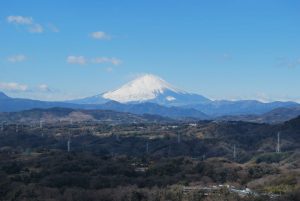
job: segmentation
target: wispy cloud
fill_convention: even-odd
[[[83,65],[87,63],[87,62],[84,56],[68,56],[67,59],[67,63],[72,64],[76,64]]]
[[[113,68],[112,67],[108,67],[105,69],[107,73],[108,71],[109,73],[113,71]]]
[[[27,30],[31,33],[42,33],[44,30],[42,26],[38,23],[36,23],[32,17],[16,16],[8,16],[7,18],[7,22],[11,24],[13,24],[21,26],[25,26]]]
[[[37,87],[39,91],[44,92],[51,92],[51,91],[48,85],[46,84],[39,84],[41,85],[37,85],[39,86]]]
[[[49,23],[51,24],[48,24],[48,26],[49,30],[55,33],[56,33],[60,32],[59,28],[53,24]]]
[[[97,58],[93,58],[91,61],[94,63],[109,63],[116,66],[121,64],[122,62],[121,60],[114,57],[109,58],[107,57],[95,57]]]
[[[0,90],[10,91],[15,92],[24,92],[29,90],[29,87],[27,85],[14,82],[0,82]]]
[[[228,94],[224,96],[216,97],[210,97],[211,100],[228,100],[232,101],[249,100],[256,100],[264,103],[268,103],[276,101],[280,101],[284,102],[291,101],[300,103],[300,96],[296,95],[290,95],[282,93],[280,94],[273,93],[259,92],[254,92],[252,93],[236,95],[238,94]]]
[[[15,16],[8,16],[7,19],[8,22],[10,23],[24,25],[29,25],[33,24],[33,19],[31,17]]]
[[[9,96],[16,97],[20,98],[20,97],[40,100],[51,101],[61,101],[82,98],[82,96],[71,94],[69,92],[58,90],[60,89],[54,89],[50,88],[47,84],[43,84],[35,85],[30,86],[26,84],[22,84],[15,82],[0,82],[0,91],[2,91],[9,94]]]
[[[221,59],[225,61],[231,60],[232,59],[232,55],[228,53],[225,53],[221,55]]]
[[[13,55],[9,57],[8,58],[7,60],[12,63],[16,63],[25,61],[27,58],[26,56],[22,54],[17,54],[19,55]]]
[[[42,33],[44,31],[43,27],[39,24],[35,24],[33,25],[28,28],[29,32],[34,33]]]
[[[284,57],[279,57],[281,58],[277,58],[277,66],[289,68],[293,68],[300,67],[300,58],[294,58],[292,59]]]
[[[99,40],[110,40],[111,38],[112,37],[108,34],[102,31],[96,31],[98,32],[93,32],[89,35],[93,38]]]
[[[68,64],[77,64],[82,65],[90,63],[97,64],[110,64],[116,66],[122,64],[122,60],[119,59],[114,57],[97,57],[89,59],[88,59],[83,56],[68,56],[66,60]]]
[[[52,93],[52,91],[48,85],[46,84],[42,84],[30,86],[26,84],[22,84],[17,82],[0,82],[0,90],[7,91],[5,92],[23,93],[23,92],[28,93],[33,93],[31,94],[38,93]]]

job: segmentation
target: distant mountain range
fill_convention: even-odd
[[[259,122],[273,122],[284,121],[300,115],[299,104],[294,102],[275,102],[265,103],[254,100],[247,100],[233,101],[221,100],[213,101],[201,95],[191,93],[178,89],[157,76],[149,74],[139,77],[115,90],[106,92],[98,95],[81,99],[65,101],[66,102],[55,102],[34,100],[9,97],[0,91],[0,112],[10,112],[26,110],[37,108],[48,108],[57,107],[78,109],[101,110],[111,110],[121,112],[126,112],[140,115],[145,114],[158,115],[178,119],[192,118],[197,119],[212,119],[235,120],[239,120]]]
[[[224,116],[216,118],[216,119],[226,121],[243,121],[259,123],[269,123],[274,124],[282,122],[287,121],[296,117],[300,116],[300,106],[296,107],[286,108],[277,108],[269,112],[259,115],[242,115],[228,116]]]
[[[27,99],[11,98],[5,95],[4,93],[0,92],[0,112],[15,112],[39,108],[40,109],[46,109],[56,107],[77,109],[94,110],[111,110],[121,112],[125,112],[142,115],[143,114],[158,115],[166,117],[175,118],[175,119],[182,118],[190,117],[198,119],[206,119],[209,117],[201,112],[195,109],[188,108],[172,107],[168,107],[160,105],[153,103],[146,103],[148,102],[137,104],[122,104],[115,101],[110,101],[103,104],[79,104],[64,102],[52,102],[33,100]]]

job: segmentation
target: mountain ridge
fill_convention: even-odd
[[[236,116],[248,119],[252,114],[255,120],[259,116],[278,108],[292,108],[300,105],[294,102],[282,102],[278,101],[267,103],[260,102],[256,100],[242,100],[238,101],[218,100],[213,101],[201,95],[191,93],[178,89],[155,75],[146,74],[126,84],[115,90],[102,93],[102,94],[81,99],[58,102],[43,101],[8,97],[4,93],[0,93],[0,112],[6,112],[26,110],[36,108],[41,108],[62,107],[78,109],[107,109],[122,112],[129,112],[135,114],[148,114],[180,119],[185,118],[208,119],[218,119],[225,116]],[[285,110],[287,114],[285,119],[296,114],[289,110]],[[272,113],[268,118],[273,119]]]
[[[137,114],[142,115],[146,114],[153,115],[159,115],[164,117],[175,118],[180,118],[191,117],[199,119],[205,119],[209,117],[201,112],[194,109],[186,108],[174,107],[170,108],[166,106],[159,105],[155,103],[150,104],[146,103],[136,104],[124,104],[114,101],[110,101],[103,104],[79,104],[64,102],[51,102],[35,100],[27,99],[16,98],[12,98],[7,96],[9,98],[1,99],[0,97],[0,112],[16,112],[26,110],[35,109],[39,108],[40,109],[45,109],[57,107],[76,109],[91,110],[113,110],[117,112],[129,112],[133,114]]]
[[[222,105],[218,108],[210,108],[210,105],[202,105],[202,107],[206,107],[213,112],[219,112],[219,116],[212,116],[211,114],[207,114],[191,106],[182,107],[172,106],[165,106],[150,102],[123,104],[116,101],[111,101],[101,104],[78,104],[63,102],[49,102],[36,100],[16,98],[12,98],[1,92],[0,101],[0,112],[15,112],[33,109],[37,108],[42,109],[57,107],[86,110],[110,110],[118,112],[127,112],[140,115],[157,115],[177,119],[186,119],[190,118],[202,120],[208,119],[212,119],[228,121],[243,121],[265,123],[276,123],[285,121],[300,115],[300,108],[299,104],[292,102],[275,102],[269,106],[267,108],[266,112],[262,112],[254,114],[238,114],[226,113],[226,110],[234,110],[235,106],[240,110],[244,109],[240,105],[244,101],[232,102],[227,103],[232,107],[222,106],[223,102],[215,104]],[[251,107],[246,107],[246,111],[255,110],[254,106],[250,104]],[[254,103],[263,106],[271,103],[263,103],[256,101]],[[283,104],[287,104],[286,107],[279,107]],[[252,103],[254,101],[246,101],[247,104]],[[222,107],[226,107],[224,112]],[[214,105],[214,102],[210,103]]]

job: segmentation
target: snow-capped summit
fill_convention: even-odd
[[[124,85],[120,88],[116,90],[107,92],[103,94],[103,98],[112,100],[117,101],[122,103],[131,102],[143,102],[149,100],[151,100],[162,94],[166,91],[174,92],[175,93],[186,94],[186,92],[179,90],[172,86],[164,80],[154,75],[150,74],[146,74],[146,75],[141,76],[128,83]],[[169,101],[175,100],[175,97],[169,96],[165,98]]]
[[[170,105],[175,106],[182,105],[197,104],[210,102],[210,100],[200,95],[188,93],[173,86],[161,78],[157,76],[150,74],[146,74],[135,79],[115,90],[106,92],[102,94],[95,96],[73,101],[73,103],[96,104],[103,103],[109,101],[116,101],[122,103],[133,103],[150,102],[159,104],[164,105]]]

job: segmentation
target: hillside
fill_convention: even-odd
[[[36,123],[42,121],[46,123],[53,123],[62,121],[73,122],[99,121],[103,123],[104,122],[116,124],[125,123],[129,124],[132,123],[141,123],[145,122],[146,123],[157,122],[174,121],[173,120],[159,116],[151,115],[136,115],[129,113],[121,112],[117,112],[109,110],[85,110],[65,108],[50,108],[48,109],[37,109],[27,110],[20,112],[0,113],[0,122],[4,122],[11,123],[15,122],[28,124],[31,123]]]
[[[230,121],[243,121],[247,122],[264,123],[276,124],[277,123],[282,123],[297,117],[300,116],[300,108],[298,105],[297,107],[277,108],[266,113],[259,115],[245,115],[227,116],[218,117],[217,120]]]
[[[154,194],[158,200],[166,201],[179,196],[181,200],[197,201],[202,200],[218,200],[221,196],[227,200],[252,201],[298,201],[300,186],[299,180],[300,122],[300,118],[293,119],[283,124],[273,125],[244,122],[223,122],[201,121],[196,123],[178,122],[164,122],[162,118],[158,123],[145,123],[143,117],[108,111],[89,111],[83,114],[93,118],[93,122],[44,122],[42,129],[38,124],[18,126],[12,122],[5,124],[0,133],[0,197],[9,200],[13,198],[25,200],[47,200],[51,199],[60,200],[70,199],[109,200],[135,200],[152,199]],[[70,109],[55,108],[50,110],[34,110],[11,114],[14,120],[28,120],[44,118],[55,119],[69,118],[74,111]],[[127,124],[112,124],[105,122],[109,116],[119,122],[121,117],[126,119]],[[280,146],[282,151],[276,154],[277,132],[281,132]],[[130,124],[138,118],[140,123]],[[83,120],[81,113],[78,117]]]

